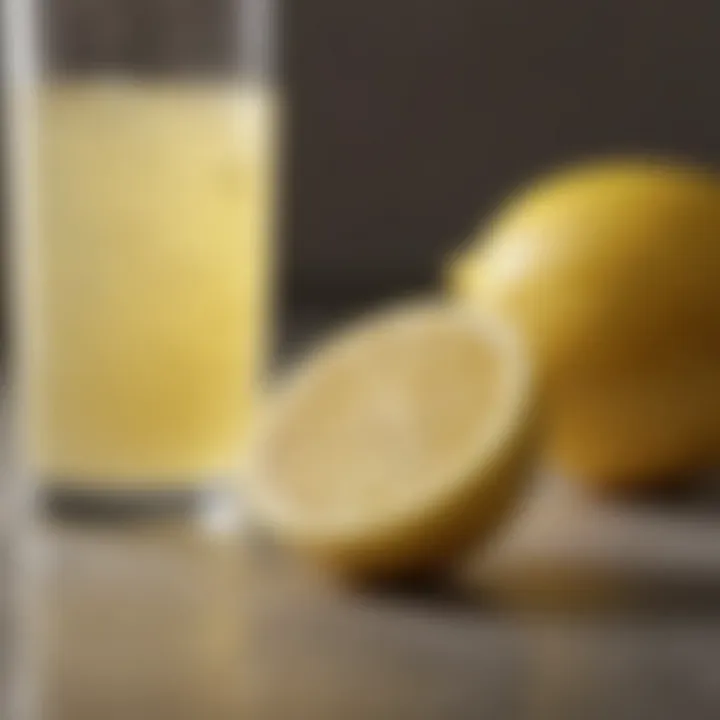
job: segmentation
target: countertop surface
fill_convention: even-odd
[[[403,718],[518,718],[707,719],[720,717],[720,531],[711,520],[669,520],[651,512],[638,516],[589,507],[562,487],[555,487],[525,509],[527,517],[486,555],[460,567],[444,582],[431,586],[360,593],[336,587],[324,577],[257,539],[242,521],[233,533],[216,518],[92,521],[49,520],[45,525],[42,615],[47,621],[40,645],[45,693],[44,717],[54,720],[217,720],[233,718],[292,720]]]

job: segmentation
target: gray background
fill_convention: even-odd
[[[720,155],[720,93],[714,71],[720,66],[720,5],[712,0],[371,0],[360,1],[304,0],[287,3],[285,65],[290,107],[286,224],[286,271],[290,302],[328,304],[382,297],[433,283],[441,257],[465,237],[477,220],[520,181],[554,163],[600,153],[630,151],[686,155],[714,163]]]

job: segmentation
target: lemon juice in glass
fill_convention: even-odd
[[[30,467],[55,489],[101,491],[198,489],[213,479],[233,477],[239,471],[261,381],[267,343],[270,293],[275,100],[266,73],[257,72],[269,27],[268,0],[233,0],[210,22],[187,14],[192,6],[200,13],[204,4],[102,2],[103,21],[125,29],[95,39],[89,49],[83,43],[101,13],[82,19],[65,0],[35,16],[48,27],[51,40],[41,48],[48,59],[38,73],[34,103],[36,229],[20,256],[27,269],[23,308],[24,345],[25,437]],[[57,15],[64,4],[71,21]]]

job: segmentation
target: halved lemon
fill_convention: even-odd
[[[282,382],[254,445],[249,496],[258,518],[284,543],[315,558],[337,571],[361,578],[399,575],[431,569],[491,532],[511,510],[528,473],[535,428],[535,398],[528,361],[515,333],[497,320],[468,310],[423,304],[402,307],[361,321],[321,346]]]

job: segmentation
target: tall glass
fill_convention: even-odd
[[[25,216],[14,229],[15,258],[19,269],[17,330],[24,445],[30,469],[48,488],[94,494],[199,489],[220,478],[233,478],[240,469],[265,364],[270,319],[276,101],[272,74],[273,0],[5,0],[15,5],[14,26],[6,36],[16,47],[15,142],[26,149],[14,155],[15,204]]]

